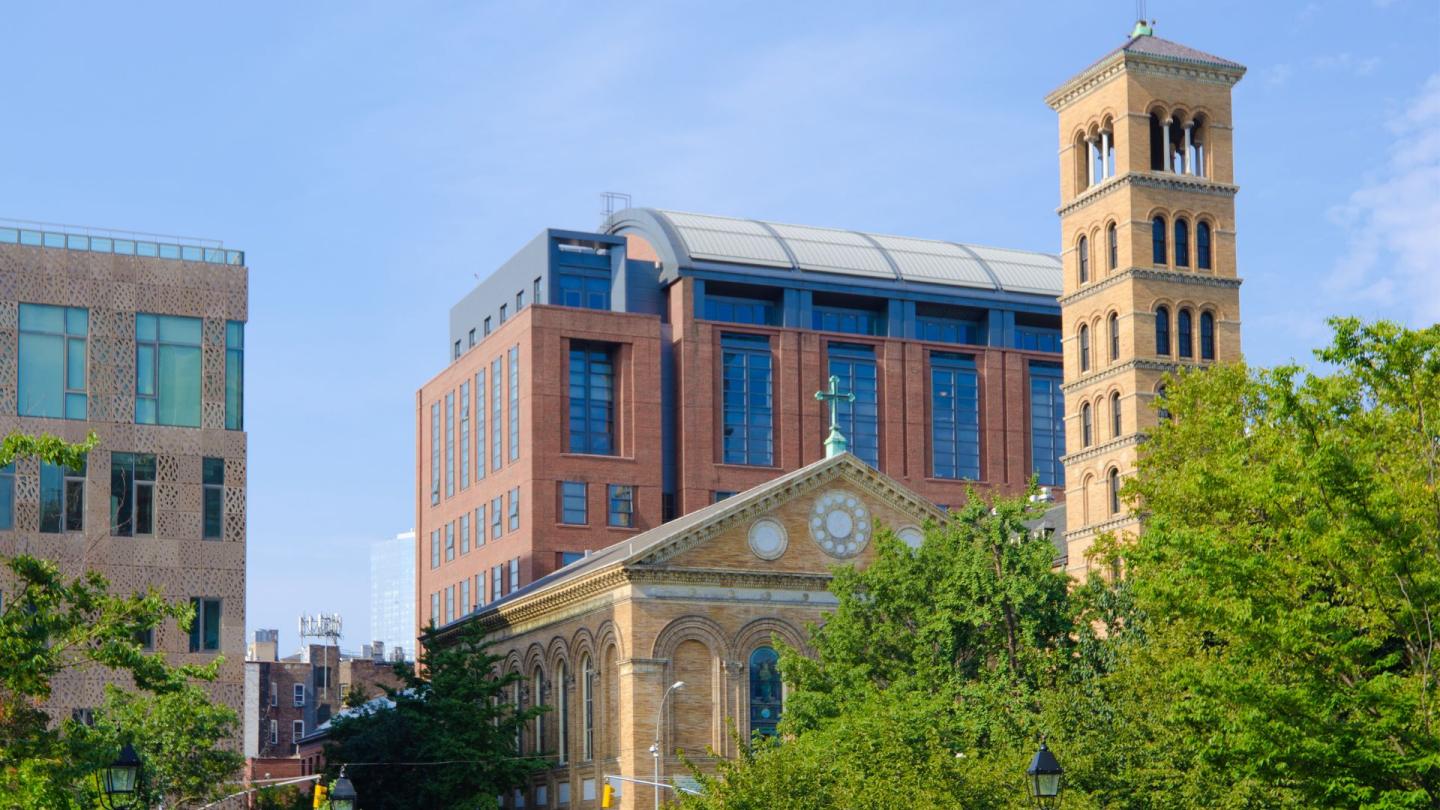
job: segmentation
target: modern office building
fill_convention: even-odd
[[[28,553],[54,560],[68,578],[89,570],[103,574],[116,592],[131,593],[153,585],[168,599],[191,604],[198,615],[188,632],[168,622],[146,637],[143,643],[177,663],[205,663],[224,655],[213,694],[239,712],[242,704],[245,610],[246,510],[246,436],[243,417],[244,337],[248,303],[248,275],[243,253],[213,242],[0,221],[0,430],[52,434],[76,443],[93,431],[99,440],[83,469],[71,470],[22,459],[0,471],[0,554]],[[103,670],[64,671],[56,680],[48,708],[58,717],[100,706],[107,675]],[[0,592],[10,586],[0,573]]]
[[[371,638],[381,643],[391,659],[413,660],[415,653],[416,623],[415,617],[416,569],[415,531],[398,533],[394,538],[373,541],[370,548],[370,606]]]
[[[446,368],[417,392],[417,621],[445,624],[583,556],[822,458],[827,409],[814,395],[830,385],[855,399],[840,403],[839,424],[858,458],[937,504],[960,504],[968,486],[1016,494],[1034,474],[1046,486],[1062,485],[1064,441],[1060,343],[1060,260],[1053,255],[932,240],[638,208],[617,212],[599,232],[545,230],[451,309]]]

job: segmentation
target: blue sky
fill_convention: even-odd
[[[278,627],[288,651],[300,612],[343,612],[349,648],[368,638],[368,542],[413,525],[414,391],[445,364],[447,308],[544,226],[594,228],[603,190],[630,192],[638,204],[1050,251],[1058,250],[1056,123],[1042,96],[1123,40],[1134,20],[1130,0],[1051,3],[510,2],[506,3],[17,4],[6,8],[6,116],[0,120],[0,216],[218,238],[247,251],[251,275],[246,418],[250,437],[248,627]],[[1150,2],[1159,35],[1250,66],[1235,93],[1239,250],[1246,357],[1256,364],[1308,359],[1332,312],[1431,324],[1440,317],[1440,6],[1432,0]]]

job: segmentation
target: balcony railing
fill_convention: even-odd
[[[62,249],[238,266],[244,266],[244,252],[225,248],[222,241],[213,240],[37,222],[22,220],[0,219],[0,244],[16,244],[54,249]]]

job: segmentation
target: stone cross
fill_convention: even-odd
[[[839,429],[838,420],[838,403],[842,401],[853,402],[856,396],[851,392],[841,393],[839,389],[839,377],[831,375],[828,381],[828,389],[815,392],[814,396],[817,401],[828,402],[830,419],[829,432],[824,444],[827,458],[838,455],[847,451],[848,445],[845,437]]]

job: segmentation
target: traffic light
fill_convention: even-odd
[[[317,781],[313,793],[312,808],[325,808],[328,804],[328,789]]]
[[[614,806],[614,790],[608,779],[604,784],[602,789],[601,808],[610,808]]]

